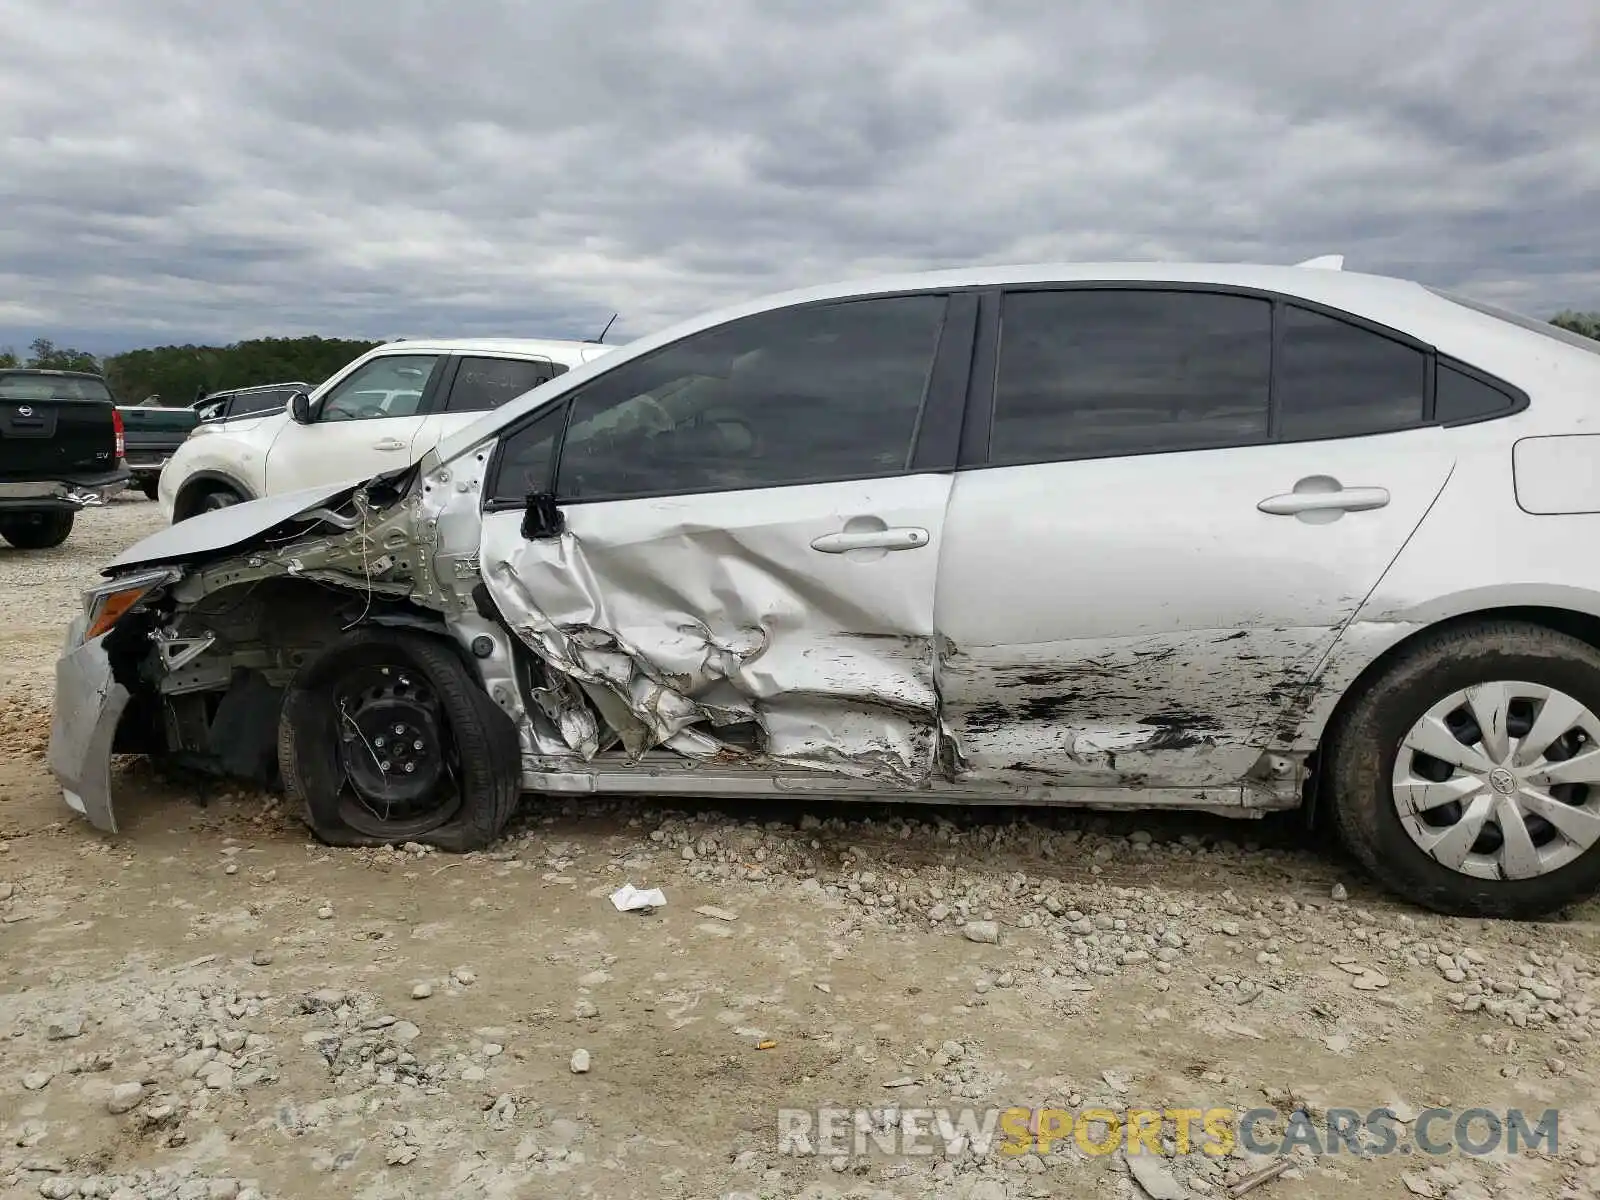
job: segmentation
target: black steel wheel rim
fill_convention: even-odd
[[[415,837],[439,827],[456,815],[461,803],[455,746],[441,704],[417,669],[399,664],[362,666],[346,674],[335,689],[336,751],[346,785],[341,809],[346,823],[360,832],[383,838]]]

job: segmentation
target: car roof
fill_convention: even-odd
[[[0,374],[80,378],[104,381],[103,377],[97,373],[80,371],[40,368],[4,367],[0,369]]]
[[[1527,375],[1531,348],[1547,366],[1552,345],[1569,355],[1571,351],[1550,339],[1465,306],[1413,280],[1343,270],[1332,255],[1297,265],[1242,263],[1146,261],[1061,262],[963,267],[865,277],[756,297],[695,316],[619,347],[621,361],[640,357],[680,339],[738,319],[786,307],[898,293],[1080,284],[1125,284],[1255,290],[1318,304],[1397,330],[1493,372]],[[570,378],[544,387],[488,413],[439,444],[437,456],[446,461],[538,406],[544,400],[619,364],[613,360],[575,367]]]
[[[494,355],[517,357],[540,357],[571,365],[581,363],[596,350],[612,348],[593,343],[575,340],[519,338],[420,339],[395,340],[375,348],[370,354],[414,352]]]
[[[738,307],[759,310],[813,300],[843,299],[851,296],[937,289],[959,289],[1041,284],[1103,283],[1163,283],[1259,289],[1361,309],[1372,302],[1382,306],[1425,299],[1428,290],[1417,282],[1393,277],[1345,271],[1318,265],[1277,265],[1244,263],[1113,261],[1109,262],[1065,262],[965,267],[858,278],[761,297]]]

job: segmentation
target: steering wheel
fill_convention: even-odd
[[[736,410],[729,408],[707,408],[696,415],[696,425],[720,429],[727,426],[737,427],[743,434],[747,444],[746,452],[755,455],[760,455],[762,442],[753,426]]]
[[[656,427],[649,432],[662,432],[672,429],[677,423],[671,416],[662,404],[653,397],[646,394],[642,394],[634,399],[633,403],[642,406],[654,422]]]

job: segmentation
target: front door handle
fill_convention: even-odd
[[[1390,495],[1387,489],[1376,487],[1341,488],[1336,490],[1293,492],[1270,497],[1259,502],[1257,507],[1261,512],[1272,515],[1295,516],[1306,513],[1331,511],[1342,512],[1366,511],[1384,507],[1389,503]]]
[[[855,550],[873,549],[888,550],[908,550],[920,548],[930,543],[930,537],[927,529],[916,527],[893,527],[881,529],[831,533],[819,536],[810,543],[813,549],[823,553],[842,554]]]
[[[382,451],[397,451],[406,449],[409,443],[399,439],[391,438],[383,438],[373,444],[374,449]]]

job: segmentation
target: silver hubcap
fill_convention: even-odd
[[[1431,707],[1402,740],[1393,774],[1393,798],[1403,826],[1422,851],[1450,869],[1479,878],[1509,880],[1537,877],[1569,864],[1600,839],[1600,720],[1577,700],[1554,688],[1525,682],[1490,682],[1457,692]]]

